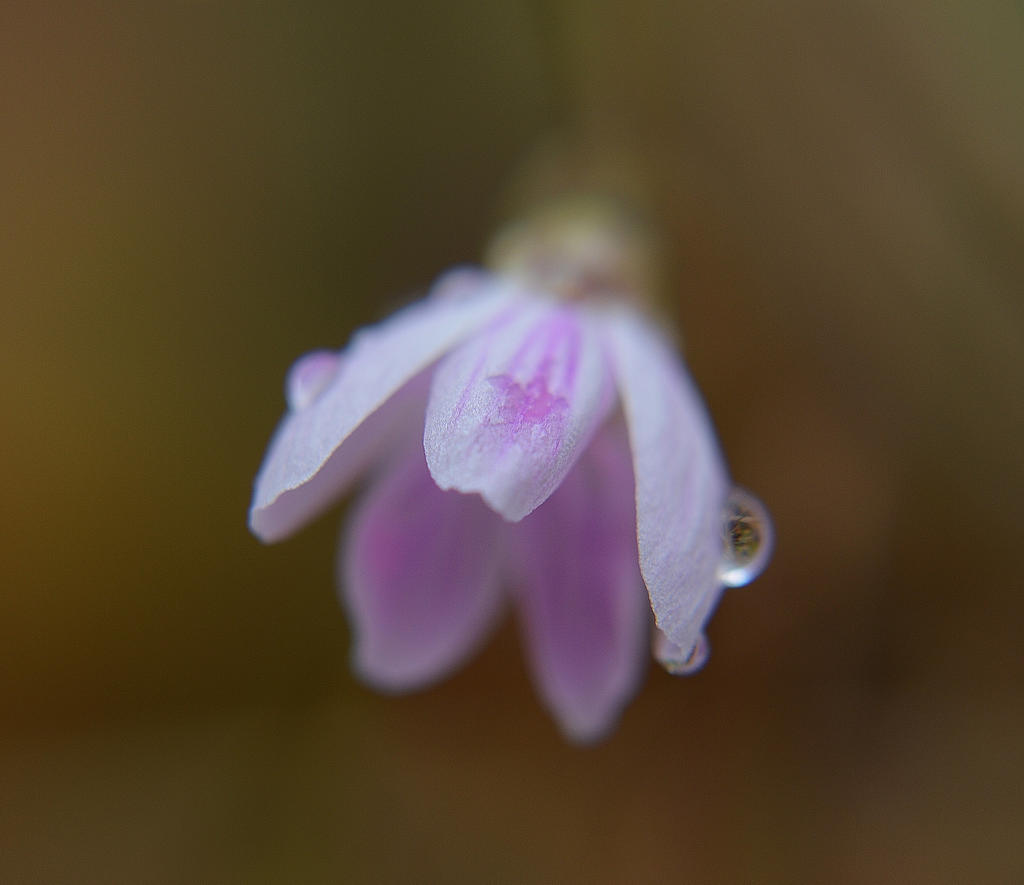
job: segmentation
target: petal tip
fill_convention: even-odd
[[[427,687],[449,675],[446,671],[427,670],[421,666],[404,666],[393,658],[374,654],[358,641],[353,646],[350,655],[350,665],[353,672],[361,682],[378,692],[395,695],[405,694]]]
[[[608,739],[615,730],[621,718],[622,711],[617,710],[610,716],[575,715],[568,714],[564,711],[555,714],[559,730],[568,741],[582,747],[593,747]]]

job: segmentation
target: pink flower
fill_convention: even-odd
[[[655,653],[671,672],[693,672],[708,654],[702,630],[724,587],[748,582],[768,555],[767,521],[753,500],[736,497],[701,398],[666,339],[635,310],[583,274],[570,277],[590,298],[561,299],[546,287],[579,297],[581,289],[567,287],[565,259],[553,276],[458,269],[443,277],[425,299],[358,333],[341,353],[317,352],[300,359],[287,377],[288,413],[278,429],[256,481],[249,526],[266,543],[284,539],[333,504],[361,473],[370,475],[365,494],[350,517],[339,560],[339,586],[354,625],[353,667],[371,685],[391,691],[419,687],[449,673],[479,646],[512,599],[521,620],[528,659],[539,693],[568,738],[586,742],[607,733],[643,677],[655,615]]]

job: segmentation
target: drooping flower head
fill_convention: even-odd
[[[368,683],[389,691],[416,688],[447,674],[478,647],[511,601],[519,615],[530,668],[540,694],[566,735],[581,742],[605,735],[640,682],[653,636],[653,653],[671,673],[694,672],[709,654],[703,629],[725,586],[742,586],[759,573],[771,549],[769,520],[756,498],[733,488],[704,405],[669,341],[639,310],[654,284],[645,239],[616,213],[589,204],[552,210],[504,232],[492,251],[492,271],[460,268],[443,276],[425,299],[358,333],[340,353],[317,351],[299,360],[287,376],[288,409],[256,479],[249,526],[265,542],[281,540],[327,509],[363,474],[369,479],[343,534],[338,570],[339,589],[354,625],[353,667]]]

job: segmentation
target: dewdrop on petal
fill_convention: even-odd
[[[293,364],[287,375],[285,387],[286,399],[289,409],[296,411],[304,409],[311,405],[326,388],[337,373],[341,361],[337,353],[325,350],[316,350],[302,357]]]
[[[764,505],[748,491],[738,487],[733,489],[727,501],[723,517],[723,556],[719,573],[722,583],[728,588],[738,588],[748,584],[760,575],[770,559],[774,541],[773,530],[770,518]]]
[[[669,674],[677,676],[691,675],[697,672],[706,664],[710,654],[710,646],[705,635],[701,633],[696,642],[688,652],[673,643],[659,630],[655,628],[652,643],[652,653],[655,658]]]

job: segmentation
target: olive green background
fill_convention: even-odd
[[[1024,14],[1018,4],[987,2],[637,2],[168,3],[5,3],[0,9],[0,465],[0,879],[8,883],[633,882],[1007,882],[1024,880],[1024,656],[1021,651],[1024,470]],[[252,479],[283,404],[283,374],[302,351],[343,344],[352,331],[420,292],[446,267],[479,257],[524,157],[561,132],[597,152],[626,149],[649,177],[673,262],[669,303],[737,480],[757,491],[775,515],[776,559],[756,584],[727,594],[711,625],[712,660],[700,675],[680,681],[655,670],[609,741],[585,751],[565,745],[532,693],[511,622],[468,667],[432,690],[399,699],[367,692],[348,673],[348,629],[333,592],[337,513],[281,546],[261,547],[244,527]]]

